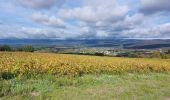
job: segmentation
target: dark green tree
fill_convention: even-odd
[[[34,49],[32,45],[25,45],[22,49],[22,51],[27,52],[34,52]]]
[[[11,47],[8,45],[0,45],[0,51],[12,51]]]
[[[170,54],[170,50],[169,51],[168,49],[167,54]]]

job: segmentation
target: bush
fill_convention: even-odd
[[[162,53],[157,51],[155,52],[151,55],[152,58],[156,58],[169,59],[170,57],[170,55],[167,53]]]
[[[29,45],[27,45],[23,47],[22,50],[22,51],[29,52],[34,52],[34,50],[33,46]]]
[[[139,56],[139,54],[135,53],[130,53],[129,52],[128,57],[133,58],[138,58]]]
[[[19,47],[15,50],[18,51],[23,51],[23,48],[21,47]]]
[[[11,47],[7,45],[0,45],[0,51],[12,51]]]
[[[100,56],[104,56],[104,53],[96,53],[93,55]]]
[[[14,78],[18,75],[17,74],[9,72],[1,72],[0,75],[0,79],[7,80]]]
[[[161,53],[158,51],[157,51],[153,52],[154,53],[150,56],[153,58],[161,58]]]
[[[165,53],[170,54],[170,50],[169,50]]]

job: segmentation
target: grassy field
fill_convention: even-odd
[[[48,100],[98,100],[134,100],[170,100],[170,59],[157,59],[135,58],[127,58],[105,57],[90,56],[72,55],[41,53],[7,52],[1,52],[0,55],[0,99],[5,100],[21,100],[25,99],[28,100],[32,99],[39,100],[43,99]]]
[[[25,78],[0,81],[0,96],[1,100],[40,100],[44,99],[45,100],[169,100],[170,98],[170,74],[166,73],[152,73],[148,74],[126,73],[127,74],[119,75],[108,75],[104,74],[98,75],[86,75],[79,77],[75,77],[71,78],[63,77],[57,78],[54,76],[40,76],[36,78]]]

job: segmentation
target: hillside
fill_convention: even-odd
[[[164,48],[170,48],[170,39],[149,39],[151,40],[143,39],[110,39],[87,39],[83,40],[69,39],[64,40],[50,39],[0,39],[0,44],[6,44],[14,46],[18,46],[22,45],[29,44],[36,46],[47,46],[70,47],[106,47],[119,48],[121,47],[129,49],[147,49]]]
[[[141,58],[128,58],[106,57],[93,56],[71,55],[62,54],[44,53],[36,53],[14,52],[0,52],[0,100],[16,100],[20,99],[29,100],[31,99],[36,100],[56,99],[65,100],[80,100],[90,99],[95,100],[104,99],[111,100],[116,99],[125,100],[140,99],[144,100],[146,99],[153,100],[157,99],[160,100],[168,99],[170,96],[170,84],[169,86],[170,80],[170,61],[169,59]]]

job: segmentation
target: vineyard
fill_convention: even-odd
[[[41,53],[31,53],[17,52],[9,53],[5,52],[1,52],[0,55],[0,70],[1,76],[4,74],[12,74],[18,76],[29,75],[46,74],[50,74],[62,76],[64,75],[73,76],[80,76],[84,74],[98,74],[102,73],[111,74],[115,73],[132,72],[166,72],[170,71],[170,60],[168,59],[160,59],[132,58],[122,58],[106,57],[90,56],[70,55],[59,54]]]

